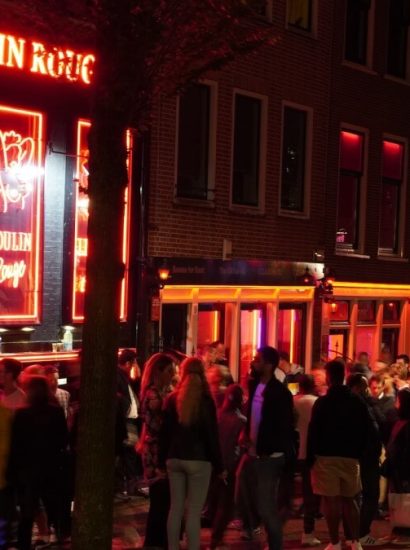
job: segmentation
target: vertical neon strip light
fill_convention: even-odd
[[[295,314],[295,310],[291,308],[290,329],[290,342],[289,359],[290,363],[293,363],[294,355],[295,330],[295,321],[296,323]]]
[[[214,317],[213,322],[213,338],[212,338],[214,342],[218,340],[219,334],[219,313],[218,311],[214,311],[213,313]]]
[[[256,354],[258,347],[258,326],[259,310],[253,310],[252,313],[252,356],[253,358]]]

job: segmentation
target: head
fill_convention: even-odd
[[[362,363],[358,362],[359,363],[355,363],[351,366],[350,373],[353,374],[360,374],[364,375],[366,372],[366,365]]]
[[[204,347],[202,358],[207,368],[208,367],[211,366],[210,365],[215,363],[217,359],[217,351],[213,344],[209,344]]]
[[[224,379],[222,371],[219,365],[211,365],[206,371],[206,377],[209,385],[213,391],[215,391],[219,390],[222,385]]]
[[[266,347],[259,348],[252,362],[252,368],[257,375],[262,376],[273,376],[274,371],[278,367],[279,363],[279,355],[278,351],[274,348],[269,346],[264,346]]]
[[[409,370],[409,366],[410,360],[408,355],[406,354],[399,354],[396,359],[396,363],[400,364],[407,369],[407,371]]]
[[[299,381],[299,393],[305,395],[315,395],[316,393],[316,389],[314,377],[311,375],[308,375],[304,374],[300,376]]]
[[[286,351],[280,351],[279,354],[279,362],[278,367],[282,370],[287,374],[289,373],[291,368],[289,352],[288,354]]]
[[[244,395],[243,390],[239,384],[232,384],[227,387],[222,407],[223,411],[234,411],[241,408],[243,403]]]
[[[120,354],[118,358],[118,365],[119,369],[125,373],[130,378],[132,369],[136,369],[136,374],[135,378],[140,378],[140,372],[137,361],[137,356],[135,351],[130,349],[123,349]]]
[[[372,369],[373,373],[378,374],[388,368],[388,364],[385,362],[379,359],[380,360],[375,361],[372,367]]]
[[[369,366],[369,356],[367,352],[360,352],[357,357],[357,362],[365,366]]]
[[[328,386],[332,386],[343,385],[345,376],[345,368],[344,363],[338,360],[333,360],[325,364],[326,377],[326,381]]]
[[[43,406],[49,403],[51,396],[50,391],[50,387],[46,376],[38,375],[31,375],[27,381],[26,387],[27,399],[29,406]]]
[[[45,370],[45,374],[47,379],[50,386],[51,391],[54,395],[56,393],[58,386],[59,372],[56,366],[50,365],[51,366],[46,366]]]
[[[352,374],[348,377],[346,385],[350,388],[353,393],[363,396],[367,396],[369,392],[368,380],[363,374],[359,373],[354,373],[356,374]]]
[[[404,420],[410,420],[410,389],[406,389],[399,390],[398,397],[398,409],[399,417]]]
[[[385,383],[384,378],[380,375],[374,375],[370,378],[369,383],[370,394],[377,399],[383,394],[384,390]]]
[[[199,358],[191,357],[184,360],[181,365],[181,380],[177,390],[177,410],[180,423],[187,426],[193,425],[198,418],[202,399],[205,394],[210,395],[210,391],[208,383],[205,376],[205,367],[203,362]]]
[[[25,368],[22,372],[19,379],[22,387],[27,392],[27,386],[30,380],[33,376],[37,376],[46,377],[46,370],[44,366],[40,364],[34,364]]]
[[[18,378],[21,373],[22,369],[22,363],[19,361],[11,358],[7,358],[0,361],[0,386],[9,386],[16,385]]]
[[[144,366],[141,384],[141,397],[143,400],[146,390],[151,386],[155,386],[160,391],[162,391],[171,385],[172,380],[175,374],[175,367],[173,358],[169,355],[165,353],[156,353],[150,357]]]
[[[210,348],[212,348],[216,351],[214,353],[215,355],[215,360],[216,362],[221,361],[225,359],[225,347],[224,343],[218,340],[216,341],[215,341],[210,344]]]

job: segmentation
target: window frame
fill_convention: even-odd
[[[307,219],[310,219],[311,195],[312,169],[313,139],[313,126],[314,110],[312,107],[285,100],[283,100],[281,111],[281,139],[280,152],[279,175],[278,206],[278,216]],[[305,152],[304,180],[303,211],[290,210],[282,208],[282,179],[283,157],[283,149],[285,110],[287,108],[306,112]]]
[[[218,103],[218,82],[206,79],[201,79],[194,84],[208,86],[209,90],[209,117],[208,140],[208,155],[207,178],[207,193],[205,198],[182,196],[178,194],[178,167],[179,145],[179,134],[180,104],[181,94],[177,94],[176,104],[175,146],[174,187],[174,203],[182,203],[193,202],[199,205],[202,204],[213,203],[215,199],[216,163],[216,139],[217,125]]]
[[[399,202],[397,225],[397,247],[397,251],[390,249],[379,247],[380,239],[381,201],[380,199],[379,212],[378,257],[386,258],[404,258],[405,226],[406,210],[407,188],[408,156],[408,139],[403,137],[390,134],[383,134],[381,142],[380,182],[381,184],[380,195],[381,193],[384,179],[383,174],[383,142],[387,141],[403,145],[403,155],[402,178],[400,183]],[[399,181],[397,180],[392,180],[388,179],[388,181]]]
[[[406,60],[405,65],[405,72],[404,76],[395,75],[389,72],[388,62],[389,54],[390,25],[390,10],[391,2],[395,0],[390,0],[388,4],[388,14],[387,12],[388,28],[387,35],[385,63],[385,77],[393,80],[399,82],[404,82],[408,83],[410,79],[410,24],[408,25],[407,34],[407,41],[405,49]]]
[[[335,235],[337,234],[338,228],[338,212],[340,188],[340,178],[341,170],[340,163],[341,159],[340,134],[344,131],[363,135],[363,165],[361,177],[359,182],[358,199],[359,203],[358,207],[357,236],[355,246],[348,245],[344,245],[335,241],[335,254],[340,255],[359,256],[363,257],[364,253],[366,226],[367,192],[368,170],[368,159],[369,131],[367,128],[361,127],[347,123],[341,123],[338,133],[338,142],[339,146],[338,157],[338,170],[337,193],[335,223]],[[349,173],[346,169],[344,173]]]
[[[229,205],[230,210],[248,213],[259,213],[263,214],[265,210],[266,169],[267,141],[268,96],[239,88],[234,88],[232,92],[232,113],[231,136],[230,182]],[[261,102],[260,119],[259,154],[259,170],[258,193],[258,203],[256,206],[240,204],[233,202],[233,179],[234,171],[235,137],[235,116],[236,98],[237,94],[259,100]]]
[[[295,33],[310,37],[317,38],[317,29],[318,9],[317,0],[309,0],[310,4],[310,28],[308,29],[289,23],[289,18],[290,4],[289,0],[286,0],[285,17],[285,28]]]
[[[367,28],[366,47],[366,54],[364,63],[347,59],[346,55],[347,37],[346,29],[347,19],[348,0],[346,0],[345,9],[344,31],[343,44],[343,64],[357,69],[371,72],[373,71],[374,55],[374,45],[375,23],[375,0],[370,0],[370,6],[368,12]]]

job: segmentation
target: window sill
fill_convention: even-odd
[[[407,86],[410,86],[410,82],[408,79],[404,78],[402,78],[387,74],[384,74],[383,77],[386,81],[387,80],[400,84]]]
[[[367,65],[364,65],[347,60],[343,60],[342,62],[342,66],[356,70],[360,71],[373,76],[377,76],[378,73],[372,69]]]
[[[174,197],[173,202],[174,205],[191,207],[200,208],[215,209],[215,203],[213,200],[205,199],[186,198],[182,197]]]
[[[309,214],[304,212],[293,211],[289,210],[284,210],[280,209],[278,213],[279,218],[280,217],[284,217],[294,219],[309,220],[310,218]]]
[[[383,254],[379,253],[377,257],[378,260],[385,261],[389,261],[401,263],[408,263],[409,259],[408,258],[404,258],[396,255]]]
[[[260,216],[265,214],[264,209],[263,209],[259,207],[254,207],[242,205],[231,204],[229,208],[229,211],[234,214],[248,215],[253,216]]]
[[[356,251],[352,250],[353,251],[345,250],[341,250],[335,249],[335,255],[337,256],[352,257],[358,259],[370,259],[371,257],[370,255],[362,254]]]
[[[296,35],[297,35],[313,40],[317,40],[317,36],[315,31],[314,29],[308,30],[287,24],[286,25],[286,31],[288,31]]]

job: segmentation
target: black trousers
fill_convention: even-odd
[[[224,533],[229,522],[232,518],[234,512],[235,494],[235,472],[229,472],[229,473],[225,484],[221,479],[214,479],[213,489],[215,493],[215,512],[212,525],[211,548],[214,548],[222,543]]]
[[[298,465],[302,478],[303,513],[304,529],[304,534],[309,534],[313,533],[315,525],[315,519],[320,507],[320,496],[314,494],[312,489],[311,478],[311,468],[307,466],[305,460],[299,460]]]
[[[166,550],[168,546],[167,535],[167,522],[170,506],[170,492],[168,479],[161,479],[150,485],[149,490],[150,504],[146,524],[144,547],[159,547]]]

